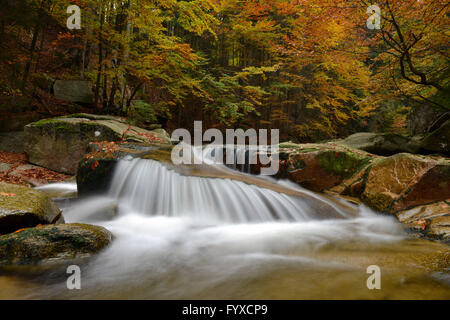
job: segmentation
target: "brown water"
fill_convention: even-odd
[[[116,284],[112,281],[102,287],[89,286],[86,282],[79,291],[70,291],[65,288],[64,269],[55,269],[51,279],[41,276],[0,276],[0,299],[119,299],[450,299],[450,283],[448,269],[450,262],[450,252],[447,246],[438,243],[415,239],[408,239],[389,246],[351,244],[321,248],[313,253],[306,254],[302,248],[299,252],[284,253],[282,258],[267,258],[241,268],[230,274],[225,274],[223,278],[218,273],[213,280],[208,278],[208,272],[202,276],[201,270],[180,268],[172,270],[160,277],[153,277],[146,273],[141,273],[137,279],[131,275],[129,281],[120,278]],[[366,267],[375,264],[381,268],[381,290],[369,290],[366,285],[367,278]]]

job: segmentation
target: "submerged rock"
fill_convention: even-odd
[[[6,234],[24,228],[33,227],[39,224],[48,224],[63,221],[60,211],[52,200],[44,193],[40,191],[20,186],[3,183],[0,182],[0,234]]]
[[[98,252],[107,246],[112,241],[112,235],[109,231],[102,227],[83,224],[62,224],[58,225],[50,225],[27,229],[16,233],[0,236],[0,265],[4,266],[13,265],[17,265],[38,264],[44,262],[53,262],[63,260],[69,260],[87,257]]]
[[[167,133],[161,132],[161,128],[157,131],[148,131],[141,128],[131,126],[122,119],[117,117],[105,116],[100,116],[85,114],[77,114],[65,117],[46,119],[30,124],[25,127],[25,150],[29,162],[41,166],[51,169],[58,172],[72,174],[76,173],[79,161],[83,158],[87,147],[90,142],[111,141],[119,141],[123,140],[151,145],[167,145],[171,143]]]

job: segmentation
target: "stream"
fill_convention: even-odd
[[[413,238],[405,233],[401,225],[392,217],[377,214],[364,206],[357,206],[341,200],[313,193],[289,182],[256,177],[220,166],[211,165],[193,172],[180,168],[172,168],[154,160],[135,159],[119,161],[110,189],[105,195],[90,198],[58,200],[67,223],[79,222],[103,226],[113,233],[114,239],[110,246],[97,255],[81,263],[81,290],[67,290],[65,268],[37,268],[0,276],[0,299],[262,299],[450,299],[449,250],[445,244]],[[367,266],[376,265],[381,268],[381,290],[369,290],[366,283],[368,277]],[[41,189],[55,197],[58,193],[63,198],[76,191],[76,185],[67,183],[46,186]]]

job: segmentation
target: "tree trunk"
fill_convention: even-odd
[[[26,86],[26,83],[28,79],[32,63],[34,58],[34,54],[36,47],[37,40],[39,33],[41,25],[41,21],[39,19],[36,23],[33,33],[32,43],[31,44],[29,52],[29,58],[26,64],[23,75],[21,87],[21,90],[24,91]]]

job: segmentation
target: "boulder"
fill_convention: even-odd
[[[311,145],[298,145],[297,150],[289,154],[287,160],[282,160],[281,176],[282,175],[306,188],[319,192],[335,187],[361,170],[373,159],[370,156],[357,150],[344,149],[339,147]],[[286,151],[282,147],[280,155],[280,159],[286,158]]]
[[[445,121],[438,129],[426,135],[422,142],[420,146],[422,150],[426,153],[437,153],[445,155],[450,156],[450,120]]]
[[[429,168],[423,175],[418,174],[417,179],[415,179],[414,183],[409,186],[398,200],[393,205],[391,210],[395,212],[420,205],[429,204],[438,201],[442,201],[450,198],[450,161],[445,159],[433,161],[429,160],[433,167]]]
[[[3,183],[0,182],[0,234],[6,234],[18,230],[22,228],[33,227],[39,224],[48,224],[63,221],[60,211],[51,199],[43,192],[25,187]]]
[[[61,224],[55,225],[41,226],[27,229],[11,234],[0,236],[0,266],[20,265],[39,264],[43,262],[54,262],[70,260],[88,257],[98,252],[107,246],[112,241],[112,235],[109,231],[102,227],[83,224]]]
[[[25,150],[29,162],[59,172],[71,174],[75,174],[79,163],[86,151],[86,148],[90,142],[113,141],[119,141],[124,140],[130,142],[135,142],[150,145],[170,145],[170,140],[167,133],[161,133],[160,129],[157,131],[149,131],[129,125],[122,118],[106,116],[98,116],[86,114],[78,114],[59,118],[46,119],[30,124],[25,127]]]
[[[450,169],[450,161],[446,159],[436,159],[428,157],[406,154],[398,154],[388,158],[378,159],[369,170],[364,182],[364,190],[361,197],[364,202],[374,209],[381,212],[392,213],[416,205],[422,205],[431,203],[435,201],[448,199],[449,195],[450,177],[448,173]]]
[[[385,133],[373,133],[363,132],[361,133],[357,133],[350,136],[345,139],[337,141],[337,142],[349,147],[362,150],[374,154],[388,156],[400,153],[416,153],[420,147],[420,141],[397,134]]]
[[[94,99],[92,91],[92,85],[90,81],[80,80],[56,80],[53,85],[54,94],[56,98],[66,101],[70,102],[92,104]]]
[[[171,146],[150,146],[146,144],[128,143],[114,143],[103,142],[99,143],[92,143],[88,146],[86,154],[79,164],[77,174],[78,196],[89,196],[106,192],[110,185],[113,176],[113,172],[116,164],[120,159],[127,158],[146,158],[160,160],[162,153],[165,158],[170,157],[170,150]]]
[[[441,201],[430,205],[420,206],[410,209],[398,212],[396,215],[399,221],[406,225],[410,229],[421,233],[431,238],[441,239],[446,241],[450,240],[450,208],[449,201]]]

